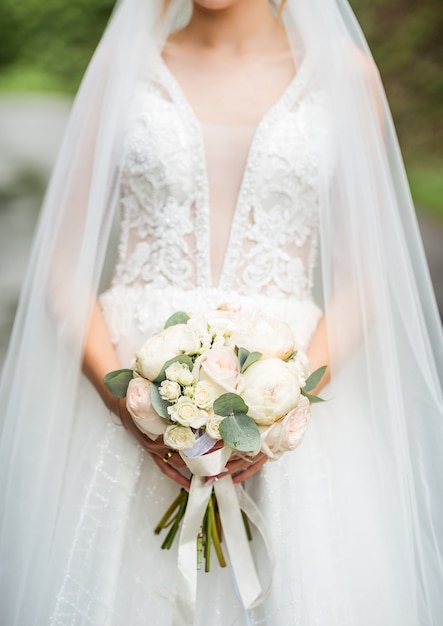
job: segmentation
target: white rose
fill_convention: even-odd
[[[244,391],[240,394],[249,408],[248,414],[258,425],[269,425],[282,417],[298,405],[300,394],[300,389],[298,380],[291,368],[287,363],[277,358],[262,359],[252,364],[243,375]]]
[[[181,363],[175,362],[168,367],[165,372],[166,377],[171,381],[173,381],[185,386],[193,384],[194,380],[192,373],[189,368],[185,363]]]
[[[195,386],[193,385],[188,385],[183,388],[183,395],[189,398],[193,398],[194,396],[195,390]]]
[[[150,381],[139,377],[130,381],[127,392],[126,401],[127,408],[132,417],[134,422],[138,428],[152,439],[156,439],[159,435],[163,434],[168,424],[167,420],[160,417],[152,407],[150,395]]]
[[[214,337],[230,337],[235,329],[235,325],[233,321],[225,317],[217,317],[210,320],[209,323],[209,330],[210,334]]]
[[[136,366],[136,370],[146,378],[150,380],[154,380],[160,372],[165,362],[182,353],[181,345],[183,344],[185,334],[187,330],[185,324],[177,324],[163,330],[149,338],[135,355]]]
[[[200,346],[199,354],[204,354],[202,353],[210,349],[212,345],[212,336],[207,332],[206,332],[201,335],[200,336],[201,348]]]
[[[227,392],[233,392],[238,393],[241,384],[240,368],[238,358],[231,348],[223,347],[209,349],[195,361],[193,373],[197,379],[207,381],[213,385],[214,391],[216,397]]]
[[[300,387],[302,388],[306,385],[306,381],[310,374],[309,363],[308,358],[306,354],[300,350],[298,350],[296,356],[288,361],[288,365],[290,366],[294,373],[298,377]]]
[[[205,314],[193,314],[187,323],[188,328],[194,332],[200,337],[201,337],[208,333],[208,323],[204,315]]]
[[[174,402],[180,397],[181,393],[181,387],[177,382],[169,380],[163,380],[159,388],[159,393],[162,398],[170,402]]]
[[[238,324],[227,343],[231,347],[243,347],[251,352],[256,351],[262,353],[264,359],[275,357],[284,360],[290,356],[295,350],[295,341],[290,327],[284,322],[262,314],[245,314],[240,315]]]
[[[180,344],[180,348],[183,353],[189,355],[194,355],[199,353],[201,347],[201,343],[199,334],[195,332],[192,329],[188,328],[184,331]]]
[[[213,340],[212,345],[213,348],[222,347],[226,345],[226,341],[227,341],[225,337],[217,335]]]
[[[188,427],[177,424],[174,424],[167,427],[163,436],[165,445],[170,447],[176,450],[180,450],[192,448],[196,441],[196,437],[193,431]]]
[[[300,445],[308,426],[311,414],[311,408],[309,400],[305,397],[301,395],[298,405],[283,418],[273,424],[262,433],[262,451],[275,461],[284,452],[293,450]]]
[[[209,382],[205,381],[199,381],[196,386],[193,398],[195,403],[199,409],[207,409],[212,406],[213,402],[215,398],[214,388]]]
[[[220,440],[222,439],[220,432],[220,425],[224,418],[224,417],[218,415],[211,412],[209,415],[206,425],[206,432],[209,437],[213,439]]]
[[[167,410],[170,416],[171,420],[175,421],[184,426],[189,426],[193,428],[199,428],[205,424],[207,420],[207,413],[197,407],[193,400],[185,396],[181,396],[176,404],[168,407]]]

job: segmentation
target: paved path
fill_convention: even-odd
[[[70,106],[70,101],[62,98],[2,96],[0,100],[0,366],[3,361],[19,291],[26,265],[31,240],[46,179],[55,158]],[[419,218],[427,255],[441,313],[443,313],[443,225],[422,213]]]

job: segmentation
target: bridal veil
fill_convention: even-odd
[[[342,567],[355,567],[356,553],[365,542],[365,524],[376,524],[391,548],[391,554],[362,558],[361,569],[369,586],[375,585],[383,558],[396,558],[398,581],[387,581],[398,595],[398,604],[411,626],[436,626],[443,618],[443,419],[441,385],[443,358],[441,327],[396,136],[379,77],[362,34],[346,0],[288,0],[282,15],[296,54],[309,55],[316,69],[311,79],[326,101],[333,137],[334,153],[326,151],[321,165],[320,260],[317,275],[317,298],[326,311],[332,380],[324,394],[331,400],[318,408],[318,419],[328,419],[334,438],[348,441],[347,454],[337,454],[330,468],[343,542]],[[0,530],[0,601],[4,623],[13,626],[47,625],[50,606],[50,580],[57,575],[61,546],[56,542],[61,498],[67,479],[66,465],[80,374],[83,342],[92,306],[113,241],[112,235],[123,125],[135,79],[150,72],[166,34],[187,20],[191,1],[173,0],[164,12],[161,0],[120,0],[97,50],[75,101],[61,151],[44,202],[1,383],[0,479],[2,503]],[[349,612],[358,611],[358,591],[349,588]],[[351,508],[347,494],[361,492]],[[63,506],[79,507],[75,495]],[[348,512],[360,508],[359,523]],[[366,504],[377,500],[376,515]]]

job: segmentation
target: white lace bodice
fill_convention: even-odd
[[[120,200],[122,216],[119,256],[112,285],[138,286],[149,284],[161,288],[172,286],[185,290],[215,287],[251,296],[259,294],[274,298],[291,296],[301,300],[310,297],[316,251],[319,193],[318,177],[320,156],[324,150],[327,130],[324,107],[319,94],[304,90],[310,72],[309,62],[303,62],[295,78],[273,107],[268,111],[254,131],[247,155],[235,204],[229,216],[230,221],[219,272],[211,267],[211,188],[208,173],[208,150],[217,150],[217,143],[208,146],[207,136],[175,79],[163,62],[159,61],[157,73],[149,83],[140,82],[133,112],[128,125],[121,176]]]

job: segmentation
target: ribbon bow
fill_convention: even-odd
[[[242,487],[235,487],[230,474],[210,483],[206,482],[204,477],[218,474],[223,469],[232,450],[226,446],[210,454],[192,458],[181,455],[193,474],[186,512],[183,520],[178,549],[177,582],[172,626],[192,626],[194,622],[197,592],[196,540],[213,487],[216,496],[225,539],[235,580],[243,606],[246,610],[251,609],[263,602],[270,592],[274,562],[270,538],[263,517],[255,504]],[[262,535],[271,565],[271,577],[266,590],[262,590],[243,525],[241,510],[243,510]]]

